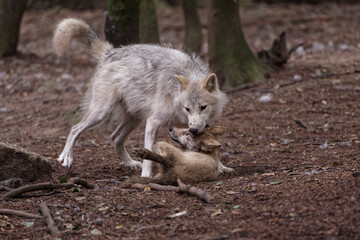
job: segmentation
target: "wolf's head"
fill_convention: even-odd
[[[178,103],[180,106],[183,113],[187,117],[189,129],[190,133],[202,133],[205,127],[209,125],[211,121],[220,116],[227,102],[227,96],[219,90],[216,74],[212,73],[200,82],[196,82],[190,81],[184,76],[174,75],[181,85],[181,90],[179,95],[177,98]]]
[[[216,135],[220,135],[224,133],[225,129],[220,126],[215,126],[213,127],[209,127],[205,128],[201,134],[195,134],[191,132],[188,128],[181,128],[171,127],[169,128],[170,134],[173,140],[177,142],[183,147],[187,150],[191,151],[202,152],[212,152],[216,150],[221,147],[221,143],[216,140]]]

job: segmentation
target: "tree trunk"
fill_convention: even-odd
[[[187,48],[193,50],[191,51],[199,52],[201,48],[202,41],[201,24],[198,16],[197,9],[197,1],[195,0],[184,0],[183,3],[183,8],[185,19],[185,26],[186,24],[185,35],[184,48],[187,49]]]
[[[153,0],[140,0],[140,10],[139,29],[139,33],[140,43],[159,43],[159,38],[157,22],[156,11],[155,7],[154,2]]]
[[[228,87],[250,82],[262,82],[265,80],[266,70],[266,66],[260,62],[250,49],[245,39],[242,29],[238,10],[238,6],[236,2],[232,0],[211,0],[211,5],[209,15],[209,42],[210,64],[215,71],[218,77],[220,86],[224,85]]]
[[[106,18],[105,27],[105,31],[106,39],[116,47],[133,43],[139,43],[139,0],[110,0],[108,8],[108,14]]]
[[[0,57],[11,55],[15,54],[17,49],[21,19],[26,6],[26,0],[0,0]]]

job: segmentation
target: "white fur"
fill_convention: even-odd
[[[220,115],[227,101],[226,95],[219,90],[216,78],[206,87],[206,80],[211,73],[207,64],[195,55],[189,55],[183,52],[166,47],[145,44],[131,45],[120,48],[114,48],[91,29],[87,24],[82,21],[71,19],[65,19],[58,26],[53,39],[55,51],[62,54],[73,36],[91,45],[89,51],[98,61],[98,65],[82,104],[84,115],[81,121],[72,128],[63,151],[58,160],[65,167],[70,167],[73,161],[73,146],[79,134],[86,129],[103,123],[110,118],[119,118],[119,123],[111,136],[114,142],[115,151],[121,156],[126,166],[133,168],[142,167],[142,177],[152,177],[152,166],[151,161],[145,160],[143,164],[130,158],[124,146],[126,137],[142,122],[146,120],[145,141],[145,148],[152,150],[157,130],[162,126],[177,120],[188,124],[190,128],[196,128],[199,133],[214,119]],[[188,81],[186,88],[174,77],[176,75],[184,76]],[[206,105],[206,109],[200,108]],[[184,108],[189,108],[189,112]]]

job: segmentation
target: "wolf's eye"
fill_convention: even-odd
[[[208,105],[205,105],[200,107],[201,110],[205,110],[207,106]]]
[[[187,107],[185,107],[185,110],[188,112],[190,112],[190,109]]]

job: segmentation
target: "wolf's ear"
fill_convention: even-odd
[[[225,131],[226,129],[224,127],[220,126],[213,126],[209,127],[209,130],[212,134],[217,135],[222,135]]]
[[[201,141],[201,145],[200,149],[203,151],[208,152],[210,152],[217,148],[219,148],[223,145],[222,144],[214,139],[205,139]]]
[[[179,75],[174,75],[177,80],[178,80],[182,87],[182,90],[186,90],[188,86],[189,80],[183,76]]]
[[[217,78],[215,73],[211,73],[211,74],[207,76],[203,82],[202,88],[207,90],[207,91],[211,92],[215,91],[218,87]]]

